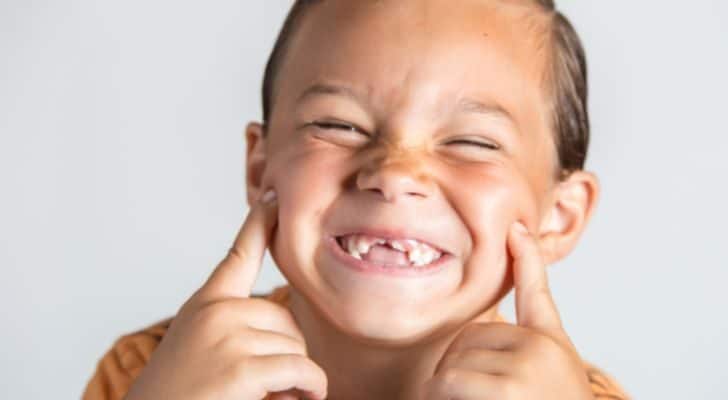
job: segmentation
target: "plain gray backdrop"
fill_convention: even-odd
[[[290,2],[281,0],[235,1],[108,0],[44,1],[3,0],[0,4],[0,294],[0,399],[78,399],[100,358],[117,337],[171,315],[204,280],[227,250],[245,215],[243,127],[248,120],[260,118],[259,91],[264,63]],[[586,46],[589,64],[593,138],[587,167],[601,176],[602,199],[580,246],[570,257],[550,269],[550,281],[567,330],[583,356],[612,375],[637,399],[728,399],[726,358],[728,329],[726,212],[728,56],[728,4],[724,1],[564,1],[558,5],[572,19]],[[284,281],[268,258],[255,290],[263,293]],[[502,309],[513,322],[512,294]]]

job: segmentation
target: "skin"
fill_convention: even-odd
[[[546,19],[525,2],[463,1],[456,7],[445,1],[326,1],[315,7],[299,26],[279,75],[273,109],[266,136],[256,122],[248,125],[248,192],[254,197],[265,187],[275,187],[280,201],[279,223],[272,247],[273,258],[294,289],[290,305],[303,331],[313,358],[328,372],[333,398],[373,398],[385,396],[411,396],[424,378],[432,374],[447,345],[468,321],[494,321],[499,300],[513,287],[512,264],[506,245],[509,228],[519,220],[533,232],[546,265],[559,260],[573,248],[596,202],[599,186],[594,175],[580,170],[562,182],[554,179],[557,161],[544,80],[547,50]],[[413,280],[376,277],[353,278],[327,254],[324,238],[361,224],[371,227],[411,228],[452,252],[456,259],[451,269],[431,279]],[[488,109],[480,114],[459,106],[467,98],[484,104]],[[356,127],[356,131],[313,125],[311,121],[340,123]],[[460,138],[498,145],[497,151],[458,142]],[[347,89],[328,90],[300,97],[315,84]]]
[[[588,400],[593,398],[578,354],[564,330],[547,284],[546,267],[571,252],[593,211],[599,188],[595,175],[581,170],[556,181],[557,160],[544,81],[547,19],[525,1],[477,1],[414,0],[322,1],[304,18],[280,70],[272,114],[266,129],[257,121],[247,124],[246,184],[251,210],[232,248],[207,282],[186,302],[127,399],[160,398],[195,399],[260,399],[269,394],[276,399],[316,398],[343,399],[551,399]],[[325,242],[332,236],[360,228],[384,229],[423,238],[448,251],[453,258],[439,273],[415,279],[355,273],[333,258]],[[266,246],[293,289],[288,308],[248,297]],[[518,323],[512,324],[497,319],[499,301],[515,286]],[[257,202],[270,189],[276,194],[275,207]],[[179,363],[179,351],[184,351],[186,363]],[[201,362],[216,369],[196,369]],[[316,84],[327,90],[307,90]]]
[[[308,357],[304,337],[289,310],[273,302],[249,297],[263,257],[276,223],[277,202],[265,196],[253,204],[229,252],[202,286],[182,306],[147,364],[136,378],[125,396],[124,400],[169,399],[188,400],[219,399],[240,400],[261,399],[274,392],[279,399],[292,398],[282,393],[293,388],[301,395],[315,400],[325,399],[327,380],[325,372]]]

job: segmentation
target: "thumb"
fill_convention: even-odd
[[[546,267],[541,258],[538,247],[534,239],[523,224],[516,222],[511,229],[508,244],[513,260],[513,267],[516,307],[518,325],[540,329],[549,332],[559,332],[562,328],[561,320],[552,296],[547,277]]]
[[[275,192],[271,189],[267,191],[251,208],[232,246],[225,257],[216,268],[200,290],[200,296],[210,300],[226,297],[249,297],[261,266],[263,257],[267,248],[277,221],[277,201]]]

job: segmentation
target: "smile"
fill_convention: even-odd
[[[412,239],[389,239],[359,234],[344,235],[336,239],[342,249],[346,251],[355,258],[387,266],[403,268],[410,267],[422,267],[433,262],[442,256],[442,252],[422,242]]]
[[[349,266],[353,267],[361,272],[368,272],[392,275],[416,275],[429,274],[441,269],[444,263],[453,257],[450,254],[434,246],[415,239],[407,238],[386,238],[356,233],[328,238],[335,256]]]

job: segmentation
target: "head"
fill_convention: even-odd
[[[279,221],[270,251],[282,273],[323,319],[353,336],[382,343],[407,344],[451,330],[494,306],[513,286],[506,240],[510,225],[519,220],[537,235],[545,263],[554,263],[568,254],[581,236],[599,195],[596,176],[583,170],[589,133],[586,99],[586,70],[584,54],[575,31],[549,0],[463,0],[455,7],[445,0],[298,0],[291,9],[266,67],[263,88],[263,121],[247,124],[247,188],[249,202],[270,186],[279,194]],[[439,248],[449,257],[435,273],[404,278],[375,274],[362,274],[344,266],[331,247],[338,237],[364,231],[422,239]]]

